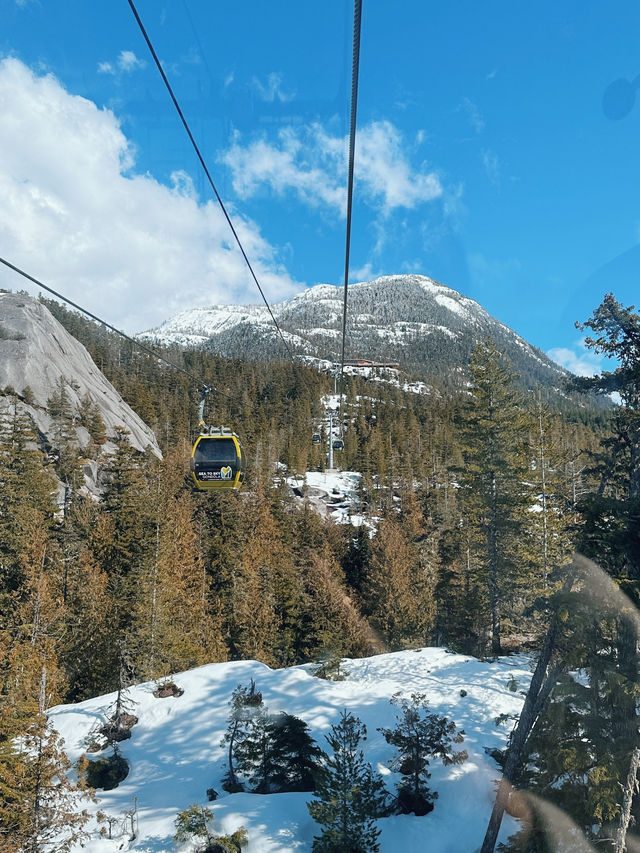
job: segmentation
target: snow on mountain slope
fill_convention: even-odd
[[[522,374],[524,383],[559,386],[566,372],[545,355],[487,312],[479,303],[442,284],[422,275],[395,275],[350,285],[348,293],[347,357],[396,362],[419,378],[448,377],[457,383],[456,370],[467,369],[473,351],[478,343],[491,338],[506,352],[515,370]],[[169,345],[204,346],[223,355],[264,359],[287,355],[266,306],[218,306],[185,311],[156,328],[140,335],[143,339]],[[272,306],[273,313],[290,346],[300,354],[334,361],[338,359],[342,335],[343,288],[324,283],[307,289],[288,300]]]
[[[89,804],[91,837],[83,849],[98,853],[132,850],[147,853],[176,850],[172,839],[176,812],[196,802],[213,808],[215,833],[230,833],[244,824],[250,841],[244,853],[309,853],[318,828],[305,807],[312,794],[224,794],[220,783],[225,770],[225,749],[220,743],[227,724],[228,704],[233,688],[254,679],[270,711],[284,711],[304,719],[321,748],[327,746],[324,736],[346,708],[367,725],[368,739],[363,745],[366,759],[382,773],[388,790],[393,791],[397,776],[388,768],[395,752],[377,731],[378,726],[393,727],[396,712],[388,701],[398,691],[408,698],[413,691],[426,692],[432,710],[455,721],[466,732],[464,746],[470,757],[463,764],[446,767],[436,760],[432,763],[431,787],[439,792],[434,811],[425,817],[395,816],[379,820],[382,853],[470,853],[480,846],[491,808],[498,768],[485,749],[504,748],[511,724],[495,725],[500,714],[518,714],[531,674],[525,657],[504,658],[491,664],[434,647],[344,661],[345,681],[332,682],[313,677],[310,665],[274,670],[252,660],[207,665],[175,676],[175,682],[185,691],[181,697],[160,699],[153,697],[154,683],[139,684],[128,692],[139,720],[130,739],[121,743],[120,750],[131,766],[129,775],[115,790],[99,793],[97,804]],[[69,756],[75,763],[87,747],[82,743],[97,720],[102,720],[116,697],[112,694],[73,705],[51,708],[50,718],[65,740]],[[138,834],[134,842],[116,824],[113,839],[100,838],[95,816],[98,810],[115,817],[131,808],[136,797]],[[506,818],[501,839],[517,829],[514,820]],[[213,803],[207,803],[206,790],[213,787],[222,795]]]

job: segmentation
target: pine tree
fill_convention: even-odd
[[[586,323],[577,325],[582,329],[586,327],[596,333],[596,338],[586,337],[587,346],[618,360],[618,366],[612,371],[603,371],[600,376],[575,378],[571,387],[603,394],[617,393],[620,397],[620,405],[611,420],[611,434],[603,441],[599,485],[595,494],[582,501],[585,520],[581,547],[586,556],[592,556],[617,579],[636,603],[640,603],[640,475],[640,315],[632,307],[624,308],[609,293]]]
[[[400,813],[424,815],[433,810],[433,801],[439,795],[429,788],[428,781],[431,775],[427,769],[433,756],[441,757],[445,765],[462,763],[468,757],[466,750],[454,751],[452,745],[463,742],[464,731],[458,732],[455,724],[444,717],[429,712],[425,693],[412,693],[410,701],[405,699],[398,693],[391,700],[392,704],[401,709],[394,729],[379,729],[387,742],[397,748],[399,754],[393,763],[402,777],[398,785],[398,806]]]
[[[70,395],[68,390],[69,384],[65,378],[61,376],[58,381],[54,391],[47,401],[47,408],[52,420],[52,428],[51,435],[56,455],[56,470],[63,483],[71,490],[75,485],[76,476],[78,467],[79,449],[78,440],[74,424],[76,417]],[[70,498],[68,496],[65,500],[65,511]]]
[[[317,799],[307,804],[310,814],[323,828],[320,836],[314,837],[313,848],[314,853],[376,853],[379,849],[378,839],[380,832],[376,825],[376,819],[386,813],[386,795],[381,779],[375,775],[370,765],[365,762],[360,744],[366,737],[366,728],[360,720],[344,710],[339,721],[326,738],[334,754],[326,757],[324,766],[319,772],[316,790]]]
[[[315,776],[321,751],[309,734],[309,727],[304,721],[290,714],[281,712],[269,716],[266,728],[270,746],[272,767],[270,779],[270,786],[277,791],[313,791],[315,787]]]
[[[136,571],[135,597],[132,605],[133,615],[130,631],[130,648],[135,652],[137,673],[144,678],[154,678],[212,661],[225,660],[226,652],[217,615],[213,609],[210,594],[210,581],[205,569],[194,524],[195,506],[189,494],[174,495],[178,485],[176,471],[182,470],[183,459],[174,454],[155,464],[147,499],[152,502],[145,514],[155,529],[152,554],[139,564]]]
[[[117,651],[114,639],[114,627],[116,623],[116,605],[109,592],[109,580],[107,574],[99,565],[89,548],[85,547],[66,561],[67,575],[65,582],[65,604],[64,625],[58,645],[60,662],[64,669],[70,688],[65,697],[67,701],[78,701],[108,692],[114,687],[114,674],[117,668]]]
[[[283,712],[271,715],[263,705],[252,716],[251,723],[236,741],[235,755],[237,772],[249,781],[252,792],[263,794],[290,791],[314,791],[314,781],[317,764],[321,752],[309,735],[307,724],[298,718]]]
[[[149,543],[152,528],[149,517],[148,487],[143,467],[143,458],[129,443],[127,430],[117,427],[115,439],[116,451],[110,458],[106,473],[107,481],[102,502],[103,512],[92,531],[90,544],[109,578],[109,592],[113,598],[117,609],[116,631],[123,630],[130,624],[136,582],[143,564],[149,557]]]
[[[78,412],[80,423],[88,432],[94,444],[98,446],[102,445],[106,440],[106,427],[103,420],[99,406],[91,398],[87,392],[82,398],[79,405]]]
[[[230,711],[227,729],[221,743],[227,747],[227,771],[224,778],[223,787],[231,793],[244,790],[244,787],[237,777],[236,768],[236,759],[238,752],[242,752],[242,746],[245,740],[250,737],[254,729],[261,724],[261,719],[264,715],[264,707],[261,693],[256,690],[253,679],[248,687],[239,686],[233,691],[230,703]]]
[[[70,763],[62,749],[63,741],[48,722],[44,713],[40,712],[20,735],[20,759],[14,779],[19,793],[19,799],[13,808],[14,819],[5,824],[6,815],[0,811],[0,833],[6,831],[14,850],[29,853],[65,853],[87,834],[82,830],[90,815],[85,810],[81,810],[83,800],[92,794],[81,783],[73,783],[69,777]]]
[[[425,645],[426,635],[432,624],[432,588],[418,549],[409,539],[401,522],[389,516],[383,520],[373,541],[370,571],[367,586],[366,607],[374,625],[382,632],[391,649],[400,649],[414,644]]]
[[[528,479],[533,502],[527,532],[532,547],[528,548],[527,558],[530,565],[530,591],[539,591],[539,595],[548,597],[552,584],[552,573],[570,562],[574,544],[570,529],[572,521],[569,508],[565,502],[562,486],[562,470],[564,454],[554,434],[554,424],[550,415],[543,405],[541,390],[538,386],[531,435],[531,447],[533,463]]]
[[[463,455],[464,459],[460,498],[468,517],[483,535],[483,553],[481,557],[484,568],[491,629],[491,650],[494,655],[501,652],[502,624],[507,610],[518,602],[518,593],[524,589],[524,580],[520,571],[519,547],[527,501],[523,485],[528,469],[526,447],[529,420],[523,410],[519,395],[512,387],[513,377],[504,358],[491,341],[476,350],[472,363],[472,400],[461,425],[464,439]]]
[[[37,447],[37,432],[29,417],[20,410],[17,399],[13,397],[5,409],[0,404],[0,596],[15,591],[20,585],[22,578],[21,559],[23,548],[29,542],[22,514],[33,508],[41,513],[42,523],[46,528],[52,524],[54,509],[52,496],[56,480],[45,470],[43,455]]]

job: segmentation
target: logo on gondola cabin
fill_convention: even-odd
[[[232,478],[232,468],[229,466],[223,466],[220,471],[221,477],[223,480],[227,480]]]

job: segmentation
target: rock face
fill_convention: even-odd
[[[98,407],[109,437],[117,425],[128,429],[130,444],[141,452],[148,448],[157,456],[161,455],[154,433],[126,403],[97,367],[84,346],[71,336],[41,303],[24,294],[0,292],[0,390],[12,388],[21,399],[27,386],[32,394],[20,404],[31,416],[42,436],[47,437],[51,430],[51,419],[46,411],[47,403],[63,377],[68,396],[74,411],[78,411],[81,400],[86,396]],[[87,431],[78,425],[76,429],[80,446],[86,446],[90,439]],[[0,397],[0,406],[8,399]]]

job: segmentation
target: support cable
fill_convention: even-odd
[[[196,382],[199,388],[203,388],[202,379],[197,377],[186,369],[159,354],[150,348],[110,324],[96,315],[67,298],[60,293],[54,290],[0,256],[0,262],[7,267],[44,290],[50,293],[84,314],[117,334],[132,344],[136,347],[184,374]],[[208,391],[212,391],[230,400],[235,399],[231,396],[210,385],[205,385]]]
[[[214,194],[230,228],[255,284],[259,290],[260,294],[290,358],[294,362],[294,356],[274,315],[242,244],[236,230],[218,191],[200,150],[162,66],[133,1],[128,0],[129,5],[169,94]]]
[[[343,426],[342,405],[344,386],[344,371],[346,340],[347,306],[351,233],[355,148],[359,66],[362,0],[354,0],[354,17],[353,40],[351,103],[348,172],[347,205],[345,255],[343,308],[342,341],[340,378],[339,423],[340,436],[343,434]]]

